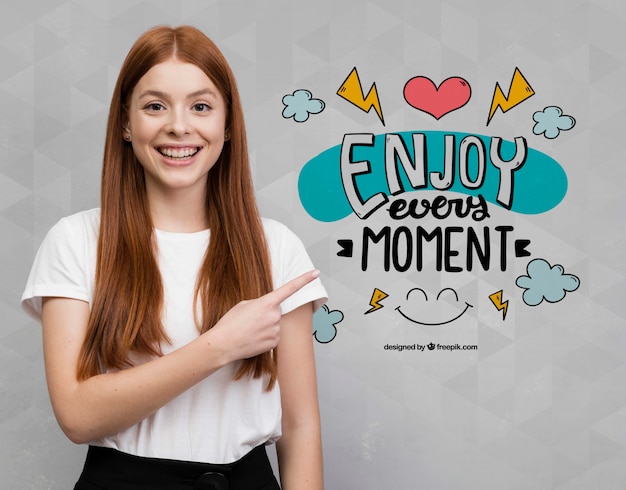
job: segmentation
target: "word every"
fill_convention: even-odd
[[[490,217],[487,204],[483,196],[479,194],[477,197],[469,196],[465,199],[459,198],[448,199],[445,195],[440,195],[431,200],[425,198],[421,199],[417,198],[409,200],[398,198],[391,203],[388,209],[389,216],[395,220],[402,220],[407,218],[420,219],[425,217],[430,214],[436,219],[441,220],[445,219],[452,215],[460,218],[464,218],[469,216],[475,221],[481,221]]]

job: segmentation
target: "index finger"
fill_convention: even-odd
[[[313,270],[305,273],[289,281],[280,287],[265,296],[279,304],[281,303],[318,277],[321,273],[317,270]]]

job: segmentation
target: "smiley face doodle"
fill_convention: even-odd
[[[453,322],[462,316],[467,310],[473,306],[466,302],[462,305],[455,290],[451,288],[445,288],[440,291],[434,301],[430,301],[426,292],[420,288],[413,288],[407,292],[405,304],[394,308],[406,319],[416,324],[431,326],[438,326]]]

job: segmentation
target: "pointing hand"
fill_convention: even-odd
[[[276,347],[280,339],[280,328],[279,323],[282,317],[280,304],[319,276],[319,271],[310,271],[295,278],[273,291],[255,299],[242,301],[229,310],[206,335],[210,335],[211,343],[219,347],[232,360],[247,359],[268,351]]]

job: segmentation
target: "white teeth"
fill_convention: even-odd
[[[196,153],[197,153],[198,149],[196,148],[172,149],[170,148],[159,148],[158,151],[164,155],[171,158],[188,158]]]

